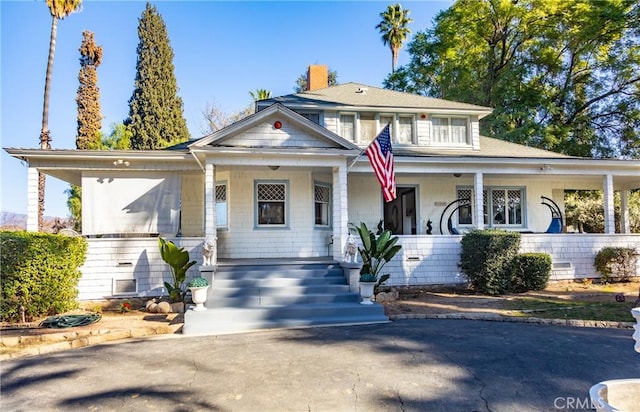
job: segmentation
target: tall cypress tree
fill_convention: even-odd
[[[98,149],[102,148],[101,129],[102,116],[99,102],[100,92],[97,83],[98,78],[97,73],[97,67],[101,64],[102,58],[102,47],[95,44],[94,33],[84,30],[82,43],[80,47],[80,69],[78,77],[79,83],[76,100],[78,109],[77,120],[77,132],[76,145],[77,149]]]
[[[126,121],[127,126],[132,134],[131,141],[131,148],[141,150],[162,148],[188,140],[189,134],[183,112],[183,101],[177,94],[178,89],[174,71],[173,59],[174,55],[169,40],[165,24],[154,5],[148,3],[139,20],[136,73],[133,94],[129,101],[129,117]]]

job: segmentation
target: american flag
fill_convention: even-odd
[[[383,195],[386,203],[396,198],[396,190],[394,166],[394,162],[390,138],[389,123],[384,128],[372,142],[365,151],[376,176],[382,188]]]

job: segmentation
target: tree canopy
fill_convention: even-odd
[[[553,0],[459,0],[436,17],[433,28],[418,32],[408,46],[411,61],[386,78],[385,87],[397,90],[492,107],[495,111],[481,122],[481,132],[514,142],[576,156],[640,158],[640,5],[634,0],[593,1],[587,0],[568,0],[561,2]]]
[[[178,87],[174,72],[173,53],[164,21],[155,7],[148,3],[139,20],[138,31],[139,43],[137,47],[137,53],[136,74],[133,94],[129,101],[129,117],[125,122],[131,133],[131,148],[136,149],[158,149],[185,141],[189,139],[189,134],[183,112],[183,100],[177,95]]]

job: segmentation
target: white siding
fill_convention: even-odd
[[[324,127],[334,133],[339,134],[338,131],[338,123],[337,118],[338,120],[337,113],[334,111],[325,111],[324,114]]]
[[[270,119],[248,130],[222,142],[222,144],[240,147],[272,147],[276,148],[283,147],[319,147],[328,148],[337,146],[334,142],[325,141],[309,136],[309,134],[290,122],[285,120],[279,120],[283,125],[281,129],[276,129],[273,124],[274,120]]]
[[[204,175],[199,174],[197,175],[183,175],[181,187],[182,188],[181,199],[181,227],[182,235],[187,237],[192,236],[204,237]]]
[[[135,279],[137,286],[137,296],[154,296],[165,295],[164,282],[172,282],[171,268],[161,259],[157,238],[132,238],[130,239],[88,239],[88,249],[86,263],[79,269],[83,272],[78,287],[80,300],[90,300],[114,297],[115,290],[114,286],[115,280],[128,280]],[[190,279],[199,275],[198,268],[202,261],[201,254],[202,238],[172,238],[173,242],[189,251],[191,260],[195,260],[199,263],[188,270],[187,278]]]
[[[466,282],[466,278],[459,268],[460,244],[461,236],[400,236],[400,243],[404,248],[384,268],[384,273],[388,272],[392,275],[386,286],[405,286],[439,284],[457,284]],[[594,266],[595,255],[605,246],[634,247],[640,254],[640,235],[619,235],[613,236],[601,234],[522,234],[520,253],[537,252],[550,254],[553,264],[571,263],[571,270],[553,269],[550,280],[578,279],[600,277]]]
[[[218,258],[315,257],[329,255],[328,245],[331,233],[326,230],[318,230],[314,228],[313,188],[314,179],[310,171],[289,171],[285,174],[280,171],[272,171],[265,167],[265,171],[234,171],[229,174],[229,204],[230,214],[228,231],[218,231]],[[287,207],[288,228],[255,228],[254,180],[269,181],[287,181],[289,185]]]
[[[416,121],[417,142],[419,146],[428,146],[431,139],[430,135],[431,127],[431,123],[427,116],[425,116],[425,119],[421,119],[420,115]]]

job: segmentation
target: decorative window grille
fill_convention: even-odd
[[[215,188],[216,224],[217,228],[224,228],[228,227],[228,214],[227,191],[227,187],[226,183],[224,184],[217,184]]]
[[[525,188],[506,189],[494,187],[484,187],[483,196],[484,224],[491,227],[522,226],[525,204],[524,200],[525,196]],[[462,205],[458,210],[458,224],[463,225],[473,225],[473,209],[475,202],[474,193],[472,188],[462,187],[457,189],[458,198],[469,198],[473,201],[468,205]],[[486,212],[491,210],[491,214]]]
[[[256,185],[257,193],[257,213],[258,215],[257,222],[259,226],[282,226],[286,224],[285,218],[286,214],[286,184],[282,183],[259,183]]]
[[[314,196],[315,218],[315,225],[328,227],[330,224],[331,196],[331,189],[329,185],[316,184],[314,187]]]

